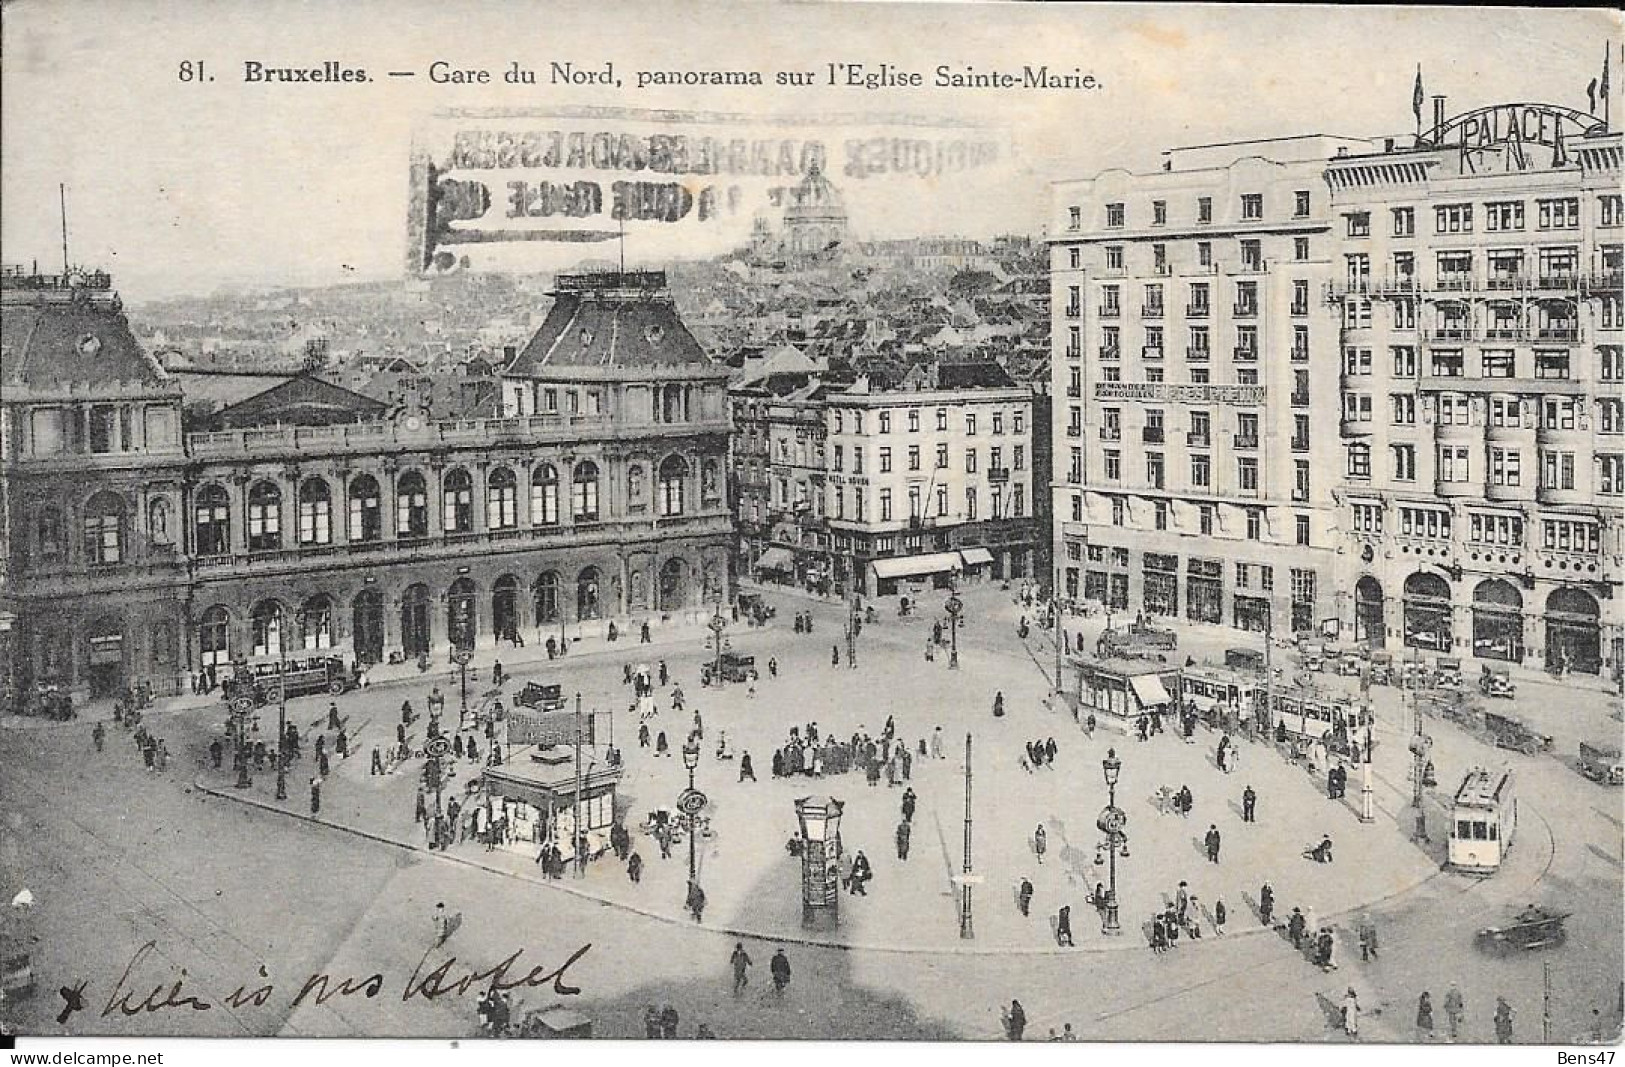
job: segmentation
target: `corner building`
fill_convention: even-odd
[[[1497,105],[1447,119],[1437,96],[1433,126],[1411,146],[1333,157],[1326,170],[1340,261],[1328,295],[1342,322],[1341,422],[1346,600],[1339,613],[1359,641],[1593,674],[1617,670],[1621,661],[1621,505],[1625,497],[1625,441],[1622,282],[1621,136],[1593,116],[1545,104]]]
[[[1164,170],[1146,175],[1111,169],[1092,179],[1056,183],[1051,231],[1055,560],[1062,597],[1098,601],[1112,609],[1250,629],[1311,630],[1335,616],[1334,558],[1339,541],[1333,477],[1340,454],[1332,427],[1338,408],[1338,322],[1321,296],[1336,256],[1324,176],[1325,160],[1339,150],[1364,150],[1368,142],[1316,136],[1175,149],[1165,153]]]

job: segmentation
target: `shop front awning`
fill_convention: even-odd
[[[793,557],[789,549],[776,546],[768,549],[760,556],[755,565],[757,570],[768,571],[792,571],[794,567]]]
[[[968,568],[980,565],[989,565],[993,563],[992,553],[986,548],[975,547],[960,550],[959,554],[962,558],[964,565]]]
[[[1171,699],[1157,674],[1131,676],[1129,682],[1141,706],[1147,708],[1171,703]]]
[[[872,566],[877,579],[892,579],[948,572],[963,567],[959,552],[944,552],[914,556],[886,558],[873,561]]]

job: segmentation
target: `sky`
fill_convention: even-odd
[[[1615,45],[1614,86],[1625,81],[1617,49],[1625,35],[1615,12],[1580,9],[1173,6],[958,3],[589,3],[239,2],[21,0],[5,5],[0,114],[0,248],[7,263],[61,265],[58,183],[67,184],[71,259],[108,270],[132,302],[243,285],[311,285],[405,275],[410,147],[428,117],[443,109],[609,107],[827,118],[899,114],[987,124],[1010,146],[996,171],[904,183],[871,200],[844,185],[859,235],[1038,233],[1048,213],[1047,182],[1118,168],[1156,170],[1161,150],[1177,145],[1317,133],[1372,137],[1412,131],[1411,86],[1420,63],[1427,94],[1447,94],[1449,114],[1496,102],[1539,101],[1586,109],[1586,83],[1599,75],[1607,42]],[[1094,74],[1098,90],[951,90],[930,85],[936,65],[1019,71],[1025,64]],[[830,63],[886,64],[925,75],[924,87],[777,87],[776,71],[814,71],[822,83]],[[375,80],[360,85],[244,84],[244,63],[318,68],[326,60],[367,70]],[[759,70],[769,85],[635,87],[636,70]],[[621,87],[545,85],[550,61],[597,69],[613,62]],[[433,61],[492,71],[493,85],[431,84],[425,74]],[[539,72],[538,85],[503,85],[500,74],[513,60]],[[181,80],[181,63],[191,61],[214,81]],[[648,241],[641,253],[658,258],[673,243]],[[628,266],[636,265],[641,246],[628,239]],[[413,79],[387,78],[388,70],[417,70]]]

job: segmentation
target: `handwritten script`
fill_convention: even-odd
[[[255,981],[242,983],[218,1002],[187,988],[188,971],[184,966],[156,984],[139,976],[162,954],[155,939],[138,948],[113,985],[100,1011],[100,1017],[133,1017],[169,1011],[206,1012],[220,1004],[234,1010],[263,1007],[277,997],[277,987],[262,965]],[[432,1001],[444,997],[462,997],[471,991],[496,993],[550,985],[555,995],[578,996],[581,988],[565,983],[566,971],[592,949],[590,942],[575,950],[562,964],[526,966],[520,961],[525,949],[519,948],[492,966],[482,967],[462,963],[454,955],[426,970],[433,947],[429,948],[399,988],[401,1002]],[[320,1006],[335,998],[371,1000],[396,986],[389,975],[381,971],[363,975],[334,975],[320,971],[307,976],[284,1007],[290,1011],[308,1000]],[[58,991],[65,1003],[57,1021],[64,1024],[77,1011],[87,1010],[90,980],[81,980]]]

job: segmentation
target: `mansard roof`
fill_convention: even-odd
[[[678,315],[662,272],[603,272],[578,275],[562,275],[556,280],[555,301],[544,322],[506,371],[507,376],[541,378],[586,371],[615,377],[713,372],[718,377],[726,376],[726,368],[711,359]]]
[[[177,390],[164,369],[136,340],[106,274],[63,278],[7,273],[3,292],[3,311],[0,315],[0,382],[11,395],[167,395]]]

